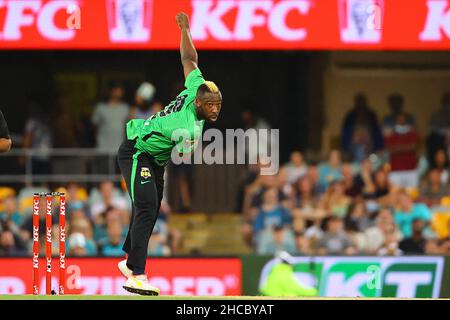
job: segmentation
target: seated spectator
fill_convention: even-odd
[[[293,151],[290,156],[290,161],[283,167],[286,169],[287,173],[287,178],[288,182],[292,184],[294,183],[300,178],[306,175],[307,173],[308,167],[304,160],[302,153],[299,151]]]
[[[247,238],[251,236],[257,244],[260,234],[263,230],[272,228],[275,225],[290,225],[292,222],[292,218],[289,210],[281,206],[278,197],[278,190],[275,188],[271,188],[266,190],[264,194],[262,207],[260,206],[252,223],[250,228],[247,228],[243,231],[251,232],[251,234],[244,234]]]
[[[384,135],[390,135],[395,129],[397,115],[404,115],[407,124],[411,126],[415,126],[415,121],[414,117],[410,114],[404,111],[404,101],[403,97],[399,94],[391,94],[388,98],[388,103],[390,112],[383,120],[382,129]]]
[[[266,229],[261,235],[258,245],[257,250],[258,254],[267,255],[274,255],[284,251],[294,255],[296,251],[295,246],[295,240],[293,232],[288,228],[281,225],[275,225],[270,229]]]
[[[86,239],[84,235],[80,233],[76,232],[75,233],[71,233],[68,239],[67,243],[66,252],[68,252],[68,255],[74,257],[80,257],[85,256],[87,255],[86,244]]]
[[[276,175],[259,175],[257,179],[250,185],[246,188],[244,202],[244,218],[248,221],[253,219],[257,213],[259,209],[263,203],[263,198],[265,193],[267,189],[275,188],[278,195],[278,198],[281,204],[286,203],[287,199],[282,191],[278,189],[278,183]]]
[[[82,188],[76,183],[68,183],[66,190],[66,214],[70,216],[73,211],[81,210],[85,212],[88,218],[90,215],[90,208],[87,202],[87,198],[88,196],[86,190]]]
[[[316,194],[323,194],[326,190],[326,188],[320,184],[320,177],[319,170],[318,166],[314,165],[309,165],[308,167],[307,176],[310,180],[313,187],[313,189]]]
[[[392,235],[393,239],[397,244],[402,238],[402,234],[398,229],[395,223],[391,209],[387,207],[382,207],[379,211],[375,219],[375,226],[370,227],[364,231],[364,235],[365,239],[364,242],[364,251],[369,254],[374,254],[378,252],[386,243],[386,239],[388,238],[388,235]]]
[[[167,244],[168,231],[164,223],[161,223],[159,218],[156,223],[152,234],[149,240],[149,242],[147,254],[150,256],[169,256],[171,253],[170,248]]]
[[[419,219],[428,222],[430,221],[432,216],[431,212],[425,204],[421,203],[414,204],[412,200],[407,193],[403,190],[398,192],[397,199],[398,207],[395,212],[395,221],[399,228],[405,238],[411,237],[413,233],[413,220]]]
[[[109,181],[105,181],[99,184],[99,191],[93,190],[91,193],[91,200],[90,198],[91,206],[91,213],[93,218],[95,219],[97,215],[105,211],[108,207],[112,207],[126,212],[129,208],[129,204],[124,194],[119,190],[115,188],[113,182]]]
[[[311,250],[309,240],[302,231],[299,233],[295,233],[295,241],[296,255],[309,255],[311,254]]]
[[[438,149],[434,155],[433,161],[431,164],[431,168],[434,169],[438,170],[440,174],[440,180],[442,185],[447,185],[449,182],[449,163],[448,156],[444,149]]]
[[[294,186],[294,190],[293,194],[294,198],[293,201],[295,209],[293,210],[295,216],[301,217],[308,220],[313,220],[318,217],[323,218],[324,214],[318,207],[319,203],[319,198],[314,189],[311,180],[308,176],[304,176],[298,180]]]
[[[449,150],[447,141],[450,141],[450,91],[443,94],[441,102],[441,106],[439,110],[432,114],[429,125],[429,130],[430,134],[427,138],[427,157],[430,163],[434,162],[433,161],[433,156],[438,149],[444,149],[448,152]]]
[[[342,219],[335,217],[331,217],[328,221],[326,231],[323,236],[318,243],[318,251],[320,255],[340,255],[344,254],[351,255],[355,253],[355,248],[353,244],[344,230],[344,225]]]
[[[332,150],[329,155],[328,161],[320,164],[318,168],[319,174],[319,182],[320,188],[327,189],[331,183],[342,178],[341,169],[341,154],[339,150]]]
[[[377,255],[384,256],[397,256],[402,255],[402,251],[399,248],[399,243],[397,238],[394,232],[393,233],[392,231],[385,234],[385,239],[382,247],[377,251]]]
[[[369,106],[365,94],[360,93],[355,96],[353,108],[345,115],[342,126],[341,135],[341,143],[343,150],[350,158],[353,162],[360,162],[372,153],[377,151],[383,149],[383,139],[380,127],[379,126],[376,114]]]
[[[404,239],[400,242],[399,247],[405,254],[425,254],[426,243],[427,241],[423,236],[423,231],[425,224],[423,220],[419,219],[414,219],[412,223],[412,235]]]
[[[326,193],[321,200],[320,207],[322,209],[326,212],[338,217],[343,218],[345,215],[351,202],[351,198],[345,195],[345,192],[343,183],[339,181],[334,181],[330,186]]]
[[[344,221],[346,228],[352,225],[355,227],[356,231],[361,232],[365,231],[365,230],[373,225],[373,222],[369,215],[367,211],[366,205],[364,201],[358,201],[351,204],[348,208],[348,210],[346,215]]]
[[[4,228],[0,228],[0,256],[19,256],[27,254],[26,246],[21,240],[19,236],[15,234],[10,230],[6,229],[7,230],[1,230]]]
[[[99,242],[103,241],[108,238],[108,233],[107,231],[108,225],[114,222],[118,222],[123,226],[127,225],[124,219],[121,211],[110,207],[106,211],[99,215],[97,220],[94,225],[94,237],[95,241]],[[124,235],[126,234],[126,228],[123,229]]]
[[[281,168],[276,176],[278,189],[280,190],[282,198],[285,199],[282,204],[284,205],[288,208],[292,209],[293,205],[292,196],[293,191],[293,187],[291,183],[288,182],[288,177],[286,168]]]
[[[154,113],[152,109],[152,106],[156,92],[154,85],[148,82],[142,82],[136,91],[135,95],[134,104],[130,109],[129,119],[147,119],[153,115]]]
[[[419,141],[419,137],[414,127],[408,124],[404,114],[399,114],[396,119],[394,130],[391,134],[385,137],[385,142],[389,152],[391,171],[389,175],[389,181],[396,186],[406,188],[415,188],[418,184],[418,173],[416,169],[418,164],[417,150]]]
[[[5,198],[4,198],[2,202],[3,206],[3,210],[0,214],[0,221],[10,221],[17,227],[22,225],[24,221],[24,217],[23,216],[18,210],[16,198],[13,196],[9,196]]]
[[[82,234],[85,238],[86,243],[85,248],[86,252],[85,253],[86,256],[95,256],[97,253],[97,246],[93,238],[93,229],[91,224],[90,221],[85,218],[79,218],[73,220],[70,225],[71,233],[78,233]]]
[[[441,184],[441,174],[438,169],[432,169],[427,176],[427,180],[423,187],[421,188],[420,193],[420,200],[429,206],[439,205],[442,198],[446,196],[450,195],[450,186]]]
[[[356,179],[353,165],[350,163],[344,163],[342,166],[342,180],[345,190],[345,194],[350,197],[354,197],[358,196],[361,192],[361,187],[357,184],[355,182]]]
[[[346,195],[351,197],[355,197],[359,196],[369,188],[373,185],[372,172],[372,164],[371,159],[367,158],[362,161],[360,167],[359,172],[355,177],[352,173],[352,180],[350,180],[350,174],[345,172],[344,167],[343,168],[344,184],[347,179],[348,181],[346,184]],[[349,167],[346,171],[350,171]],[[353,173],[353,166],[352,171]]]
[[[107,226],[107,238],[106,238],[99,242],[99,253],[104,256],[123,256],[124,254],[122,247],[124,241],[123,232],[123,227],[119,220],[110,222]]]
[[[363,195],[365,199],[370,199],[377,200],[383,202],[383,197],[389,195],[391,187],[389,182],[387,172],[382,168],[377,169],[373,175],[373,179],[365,179],[366,183],[363,191]]]

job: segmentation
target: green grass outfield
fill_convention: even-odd
[[[57,295],[50,296],[44,295],[0,295],[0,300],[182,300],[248,300],[321,300],[433,300],[431,299],[417,299],[383,298],[344,298],[322,297],[312,298],[308,297],[296,298],[282,298],[258,296],[156,296],[118,295],[65,295],[61,296]],[[450,300],[450,299],[437,299],[440,300]]]

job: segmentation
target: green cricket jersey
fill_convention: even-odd
[[[187,77],[185,81],[185,89],[168,105],[164,109],[146,120],[139,119],[131,120],[126,124],[127,139],[133,140],[136,139],[135,147],[141,152],[149,153],[154,159],[157,165],[165,166],[171,157],[173,147],[176,146],[178,153],[192,152],[194,147],[194,141],[198,139],[201,135],[203,130],[204,120],[199,120],[196,115],[194,102],[197,92],[199,86],[205,82],[200,69],[194,69]]]

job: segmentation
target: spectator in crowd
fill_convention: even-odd
[[[321,200],[320,204],[320,208],[326,212],[338,217],[343,218],[345,215],[351,202],[351,198],[345,195],[345,191],[343,182],[339,181],[334,181],[329,188]]]
[[[430,221],[432,216],[431,212],[425,204],[421,203],[414,204],[410,196],[404,190],[400,190],[397,195],[397,200],[398,206],[395,212],[395,221],[399,228],[405,238],[411,237],[413,232],[413,220],[419,219],[428,222]]]
[[[450,152],[448,148],[450,139],[450,91],[443,94],[442,99],[441,108],[436,112],[432,115],[429,126],[429,135],[427,138],[427,144],[428,158],[430,162],[432,162],[432,158],[438,149],[445,149],[447,154]]]
[[[253,219],[258,211],[263,202],[264,193],[271,188],[275,188],[278,193],[278,197],[279,201],[283,204],[287,200],[283,192],[278,189],[278,183],[276,175],[259,175],[252,184],[248,185],[245,191],[244,204],[244,217],[246,220]]]
[[[301,152],[296,150],[292,152],[290,156],[290,161],[283,167],[286,169],[287,173],[287,179],[290,184],[294,183],[300,178],[306,175],[307,173],[308,167],[304,160],[303,156]]]
[[[116,220],[108,223],[107,228],[107,238],[103,239],[99,244],[99,251],[101,255],[106,256],[123,256],[123,252],[122,247],[124,241],[123,232],[123,227],[120,221]]]
[[[417,151],[419,141],[419,137],[414,127],[408,124],[404,113],[397,116],[393,132],[385,138],[387,148],[389,152],[391,171],[389,175],[389,179],[391,183],[399,187],[408,188],[414,188],[418,186],[418,174],[416,170],[418,162]]]
[[[127,214],[126,210],[130,208],[129,207],[127,200],[123,193],[115,187],[112,181],[104,181],[99,184],[98,191],[94,190],[91,194],[91,213],[93,218],[96,219],[99,214],[105,212],[109,208],[114,208],[121,211],[125,217]]]
[[[294,190],[293,188],[293,184],[288,181],[288,173],[285,167],[282,167],[276,176],[277,182],[277,186],[282,195],[282,198],[286,199],[285,204],[288,207],[292,209],[294,203],[292,198]]]
[[[129,224],[129,221],[124,219],[123,212],[112,207],[108,207],[105,211],[97,216],[94,227],[94,238],[96,242],[104,242],[108,237],[108,225],[117,222],[124,226]],[[125,237],[126,233],[125,227],[123,230],[123,234]]]
[[[87,217],[91,217],[90,207],[88,203],[88,195],[87,190],[81,187],[76,183],[72,183],[74,182],[68,184],[65,190],[66,196],[66,214],[71,218],[73,212],[80,210],[84,212]]]
[[[149,241],[148,252],[148,256],[168,256],[171,254],[171,250],[167,243],[168,243],[168,239],[169,233],[166,225],[160,218],[156,222],[153,232]]]
[[[402,252],[406,254],[425,254],[426,244],[427,240],[423,236],[423,231],[425,224],[423,220],[419,219],[414,219],[412,223],[412,232],[411,236],[404,239],[400,242],[399,247]]]
[[[344,186],[346,195],[353,198],[357,196],[361,193],[360,187],[356,182],[356,178],[354,172],[354,168],[352,164],[350,163],[344,163],[342,166],[342,182]]]
[[[434,169],[438,170],[438,171],[440,175],[440,180],[442,185],[447,185],[449,182],[449,161],[448,156],[445,150],[446,149],[438,149],[435,153],[433,157],[433,162],[432,160],[430,168]]]
[[[15,225],[17,227],[21,226],[22,225],[24,221],[24,217],[18,210],[17,203],[16,199],[14,195],[11,195],[5,198],[4,198],[2,202],[3,208],[2,212],[0,212],[0,222],[4,222],[9,221]]]
[[[29,116],[26,121],[22,145],[25,150],[30,148],[38,150],[41,154],[33,155],[31,158],[32,174],[50,174],[50,164],[48,150],[52,148],[53,144],[52,139],[51,130],[49,126],[50,122],[48,116],[48,112],[46,112],[40,107],[34,103],[30,103],[29,108]],[[25,165],[26,160],[23,156],[19,160],[22,165]]]
[[[309,240],[305,235],[304,232],[296,232],[295,235],[295,241],[296,255],[309,255],[311,254],[311,250]]]
[[[309,221],[313,221],[317,218],[323,218],[324,215],[323,210],[319,209],[319,198],[313,187],[311,180],[308,175],[300,178],[294,186],[294,190],[293,195],[294,197],[293,202],[295,207],[294,211],[294,215],[300,217]]]
[[[15,234],[10,230],[6,229],[3,226],[0,230],[0,256],[18,256],[25,255],[27,252],[25,244],[21,240],[19,236]]]
[[[345,254],[350,255],[354,254],[356,252],[355,248],[353,244],[347,235],[344,231],[344,227],[343,220],[338,217],[331,217],[328,221],[326,231],[323,236],[318,243],[318,251],[320,255],[341,255]]]
[[[291,225],[292,219],[290,212],[285,208],[281,206],[278,196],[278,189],[274,187],[268,189],[264,192],[262,205],[259,208],[253,220],[251,228],[247,228],[244,232],[247,231],[247,239],[254,236],[254,241],[258,243],[261,232],[267,229],[271,228],[275,225],[282,225],[280,226]]]
[[[373,179],[370,179],[366,173],[365,177],[364,197],[366,199],[371,199],[376,200],[382,203],[386,202],[386,199],[382,199],[389,195],[390,191],[390,185],[387,174],[384,168],[380,168],[376,170],[373,176]]]
[[[354,198],[360,196],[364,194],[368,188],[373,185],[372,168],[372,163],[370,159],[366,157],[360,164],[360,168],[356,175],[353,174],[353,165],[347,163],[342,169],[343,179],[346,189],[346,195]]]
[[[390,231],[385,234],[385,239],[382,247],[377,251],[377,255],[384,256],[398,256],[403,254],[403,253],[399,247],[399,243],[397,238],[394,232]]]
[[[344,151],[349,156],[352,161],[359,162],[366,158],[372,153],[383,149],[383,139],[382,135],[375,112],[368,106],[366,95],[360,93],[355,96],[354,107],[345,115],[342,127],[341,136],[341,144]]]
[[[367,210],[366,203],[362,200],[357,200],[349,205],[347,213],[345,217],[344,222],[346,226],[353,225],[356,229],[358,231],[362,232],[373,225],[373,221],[369,215]]]
[[[271,229],[267,229],[262,232],[260,239],[257,249],[258,254],[267,255],[274,255],[279,253],[285,251],[291,254],[295,254],[296,250],[294,234],[291,229],[282,225],[273,225]]]
[[[87,255],[86,244],[86,239],[84,235],[80,233],[76,232],[75,233],[71,233],[68,239],[67,243],[66,252],[68,252],[68,255],[74,257],[82,257]]]
[[[135,95],[135,101],[134,105],[130,109],[130,119],[143,119],[145,120],[149,118],[153,115],[152,104],[156,93],[156,89],[152,83],[146,82],[142,82],[138,88]]]
[[[388,104],[390,112],[383,120],[383,131],[384,135],[390,135],[395,129],[396,124],[396,120],[399,115],[404,115],[405,123],[413,127],[415,126],[415,121],[414,117],[410,114],[404,111],[404,99],[402,95],[396,93],[392,94],[388,97]]]
[[[427,180],[423,186],[420,191],[420,197],[422,201],[430,207],[435,205],[439,205],[442,198],[450,195],[450,186],[442,184],[441,175],[438,169],[433,169],[429,171],[427,176]]]
[[[95,107],[91,120],[96,132],[96,145],[99,150],[110,153],[115,155],[120,145],[123,141],[125,136],[125,123],[129,116],[129,108],[127,104],[123,102],[124,90],[122,86],[118,85],[113,85],[110,90],[109,96],[107,101],[98,103]],[[96,173],[108,173],[109,156],[104,157],[99,157],[96,162]]]
[[[369,254],[374,254],[378,252],[386,243],[386,239],[390,237],[387,235],[392,235],[393,239],[397,244],[402,238],[402,234],[398,229],[395,223],[391,209],[387,207],[383,207],[379,210],[375,220],[375,225],[366,229],[364,232],[365,241],[364,239],[364,251]]]
[[[307,175],[311,182],[313,186],[313,190],[318,194],[323,194],[326,190],[324,186],[320,184],[320,176],[319,167],[316,165],[309,165],[308,168]]]
[[[85,218],[81,217],[81,218],[74,219],[70,224],[70,229],[71,233],[78,233],[82,234],[85,238],[86,245],[84,246],[85,250],[85,255],[88,256],[95,256],[97,253],[97,246],[93,238],[93,229],[91,224],[90,221]]]
[[[342,163],[341,162],[341,154],[339,150],[332,150],[329,155],[328,161],[320,164],[318,168],[319,174],[319,180],[320,188],[326,190],[333,181],[339,180],[342,178],[341,167]]]

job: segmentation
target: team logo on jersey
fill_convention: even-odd
[[[149,168],[145,167],[143,167],[141,168],[141,172],[140,174],[142,178],[147,179],[151,177],[151,173]]]

